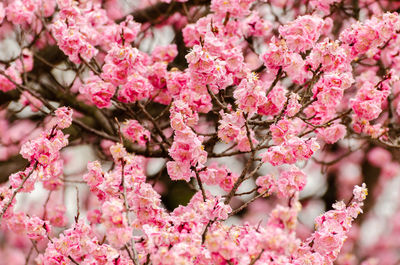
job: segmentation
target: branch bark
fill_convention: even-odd
[[[209,0],[191,0],[184,3],[180,3],[173,1],[169,3],[158,2],[157,4],[132,12],[131,14],[136,22],[143,23],[149,22],[152,24],[156,23],[157,20],[161,18],[167,18],[171,16],[177,12],[182,12],[185,8],[189,8],[195,6],[207,5],[212,2]],[[125,20],[125,17],[124,17],[116,21],[119,23]]]

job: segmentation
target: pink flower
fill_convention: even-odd
[[[266,92],[258,80],[257,76],[252,75],[242,80],[234,92],[234,97],[239,108],[245,112],[249,113],[250,115],[256,112],[258,107],[264,105],[267,101],[265,94]]]
[[[133,75],[131,80],[134,81],[139,78],[139,74],[143,69],[143,61],[142,54],[135,48],[128,46],[122,46],[114,44],[108,52],[107,56],[105,58],[105,63],[102,69],[103,71],[101,76],[105,81],[110,82],[115,86],[122,85],[126,83],[129,76]],[[131,84],[132,87],[135,84]]]
[[[146,144],[150,139],[150,133],[147,129],[143,128],[137,120],[127,120],[122,127],[122,132],[125,137],[133,142],[135,142],[142,146],[145,146]]]
[[[300,138],[293,136],[281,145],[273,146],[268,149],[265,153],[261,154],[262,160],[264,162],[268,162],[275,166],[286,164],[294,164],[298,160],[306,160],[310,158],[320,147],[317,142],[315,138],[312,138],[306,141]]]
[[[26,159],[30,161],[36,161],[44,167],[46,167],[56,161],[59,157],[59,150],[64,147],[68,144],[67,136],[64,135],[61,131],[57,130],[54,136],[50,137],[49,132],[43,132],[39,138],[34,140],[29,141],[23,144],[20,152],[22,156]]]
[[[115,86],[110,83],[102,81],[98,76],[92,76],[86,80],[86,83],[80,89],[80,93],[88,96],[92,103],[96,105],[97,107],[102,108],[106,108],[111,106],[111,98],[112,98],[114,94],[116,89]]]
[[[201,74],[208,74],[214,71],[215,71],[215,62],[216,58],[213,56],[206,50],[199,45],[195,45],[192,50],[191,52],[186,55],[186,59],[189,64],[190,69],[194,72],[197,72]]]
[[[400,28],[400,20],[396,14],[387,13],[377,17],[373,17],[367,20],[363,23],[358,22],[353,24],[350,28],[346,28],[340,35],[340,40],[350,48],[352,56],[355,57],[377,47],[381,45],[393,37]]]
[[[276,182],[275,178],[271,175],[268,174],[268,175],[258,177],[256,181],[256,185],[260,188],[257,191],[261,194],[267,192],[268,195],[272,194],[275,191],[276,187]]]
[[[158,46],[154,49],[152,53],[152,57],[154,61],[164,61],[169,63],[172,62],[177,55],[178,54],[177,47],[175,44],[173,44],[163,47],[162,46]]]
[[[380,103],[375,101],[376,100],[370,100],[366,101],[354,101],[352,107],[357,116],[362,119],[369,120],[373,120],[377,118],[382,111],[381,106],[380,108]]]
[[[84,175],[83,176],[83,180],[87,182],[89,186],[93,189],[100,185],[104,180],[103,171],[102,173],[101,164],[97,161],[92,162],[88,163],[87,167],[89,172]]]
[[[66,214],[65,216],[66,211],[66,207],[64,205],[60,205],[60,204],[53,207],[52,207],[50,211],[48,211],[48,217],[51,225],[59,227],[65,227],[68,222]]]
[[[275,180],[275,177],[271,175],[267,175],[257,178],[256,183],[259,187],[258,192],[261,193],[267,192],[268,196],[269,195],[276,192],[278,197],[282,198],[291,197],[297,192],[301,191],[305,187],[306,183],[306,175],[300,170],[296,166],[292,166],[290,170],[282,172],[279,178]]]
[[[233,187],[239,176],[237,174],[227,171],[225,176],[224,178],[220,178],[220,180],[218,184],[225,192],[230,192]],[[217,172],[217,176],[219,174],[221,174],[221,172]]]
[[[323,231],[324,232],[318,232],[314,233],[314,245],[313,249],[322,255],[327,255],[331,252],[334,251],[338,252],[338,251],[341,247],[343,244],[345,238],[339,233]]]
[[[296,20],[290,22],[286,25],[280,27],[279,32],[286,40],[287,45],[292,51],[297,52],[303,52],[312,48],[313,44],[317,41],[321,33],[324,22],[320,17],[315,15],[312,16],[308,15],[298,17]]]
[[[297,94],[293,93],[291,95],[290,93],[288,104],[286,111],[286,113],[289,117],[293,117],[294,116],[298,113],[301,108],[302,105],[299,102],[300,98]]]
[[[138,75],[130,75],[129,77],[128,75],[126,82],[119,91],[118,95],[118,99],[123,102],[129,103],[133,103],[139,100],[145,99],[149,97],[150,91],[152,90],[152,86],[147,79],[142,76]]]
[[[265,19],[261,18],[257,12],[252,12],[250,16],[247,17],[245,22],[243,26],[244,35],[249,36],[261,37],[265,37],[270,34],[271,31],[273,27],[272,23],[268,20],[263,20]]]
[[[324,256],[326,260],[331,262],[336,259],[343,244],[346,239],[353,220],[361,211],[362,213],[361,207],[365,198],[367,191],[364,183],[362,187],[356,186],[353,191],[355,201],[353,201],[346,206],[344,203],[336,203],[334,206],[334,210],[331,210],[316,218],[316,230],[311,237],[306,240],[308,244],[312,243],[312,247],[306,247],[311,249],[311,251],[315,251]]]
[[[211,10],[217,14],[223,17],[225,16],[225,14],[229,12],[233,17],[241,17],[247,15],[249,12],[250,5],[251,5],[253,1],[251,0],[232,0],[227,2],[226,0],[212,0],[211,3]]]
[[[50,16],[55,12],[56,6],[56,0],[50,0],[46,1],[42,1],[41,3],[41,7],[43,10],[43,14],[45,17],[49,17]]]
[[[189,106],[184,100],[174,100],[171,107],[170,112],[170,120],[171,126],[173,129],[178,131],[183,130],[188,126],[191,127],[197,124],[198,120],[199,120],[198,113],[191,108]]]
[[[124,214],[125,210],[124,209],[124,205],[123,201],[113,198],[103,203],[102,209],[102,214],[103,222],[106,226],[107,227],[120,227],[124,226],[128,223]]]
[[[338,41],[334,42],[329,40],[330,39],[325,39],[324,41],[317,43],[313,49],[312,49],[310,54],[307,58],[307,64],[310,65],[313,70],[320,68],[320,70],[327,72],[338,70],[345,70],[349,68],[349,63],[350,59],[347,52],[345,48],[340,45]]]
[[[26,231],[27,221],[28,218],[25,213],[22,212],[18,212],[18,213],[13,214],[12,218],[8,219],[7,221],[7,225],[9,229],[18,234],[22,235],[27,232]]]
[[[81,58],[87,62],[89,62],[93,57],[97,55],[98,51],[90,42],[87,35],[83,34],[78,27],[69,21],[69,24],[66,23],[60,18],[53,23],[51,28],[54,36],[60,48],[69,58],[72,62],[77,63],[81,63]]]
[[[331,5],[337,2],[340,2],[340,0],[311,0],[310,3],[311,6],[316,10],[323,12],[323,14],[329,14],[330,9],[330,5]]]
[[[34,0],[28,0],[24,1],[18,0],[14,0],[7,6],[5,10],[7,15],[7,20],[15,24],[20,25],[27,24],[31,24],[35,18],[35,12],[37,11],[38,7],[38,2]]]
[[[115,162],[122,160],[127,156],[127,152],[124,146],[120,143],[116,143],[110,147],[110,152]]]
[[[16,189],[21,186],[23,182],[27,177],[32,170],[32,167],[28,167],[26,170],[15,173],[10,175],[9,177],[9,181],[12,188]],[[29,177],[25,182],[22,187],[21,191],[26,192],[30,192],[34,190],[34,186],[37,180],[37,176],[34,174],[34,175]]]
[[[102,214],[100,210],[99,209],[96,209],[88,211],[87,216],[87,218],[91,225],[92,224],[100,224],[101,222],[101,216]]]
[[[25,48],[25,49],[22,50],[22,54],[21,55],[22,59],[17,60],[15,63],[15,68],[20,72],[30,72],[33,68],[33,63],[34,65],[33,59],[33,55],[31,51]]]
[[[208,185],[219,185],[224,191],[229,192],[232,188],[238,177],[238,175],[232,172],[224,165],[220,165],[214,162],[209,165],[206,170],[201,171],[200,173],[200,177],[203,182]]]
[[[274,146],[270,148],[269,147],[268,151],[262,154],[262,161],[265,162],[269,162],[271,165],[276,166],[285,163],[287,155],[288,150],[280,146]]]
[[[355,186],[354,191],[353,189],[354,199],[358,201],[363,201],[365,200],[367,195],[368,195],[368,191],[364,182],[362,185],[363,186]]]
[[[283,108],[287,99],[286,98],[286,89],[282,86],[278,84],[273,88],[269,94],[268,94],[266,103],[263,105],[259,106],[258,111],[259,114],[268,115],[275,115],[279,113]]]
[[[384,167],[386,163],[387,165],[392,160],[392,156],[390,152],[387,150],[380,147],[375,147],[369,151],[367,155],[368,161],[373,165],[377,167]]]
[[[142,25],[134,21],[133,17],[131,15],[127,15],[125,21],[124,21],[118,26],[118,30],[114,37],[117,39],[117,44],[122,44],[123,41],[127,43],[133,42],[136,38],[137,34],[139,33]]]
[[[234,142],[238,143],[238,149],[241,151],[249,151],[251,146],[249,140],[247,136],[247,131],[245,125],[245,120],[243,116],[243,111],[238,111],[233,113],[222,113],[222,119],[218,122],[220,122],[218,129],[218,137],[227,143]],[[250,136],[253,146],[258,143],[254,136],[254,132],[249,128],[250,132]]]
[[[61,180],[63,172],[63,168],[64,164],[63,160],[59,159],[52,163],[46,167],[42,168],[39,168],[38,173],[39,180],[43,182],[44,189],[45,188],[49,190],[52,191],[59,189],[63,184],[62,180]]]
[[[5,75],[0,74],[0,91],[6,92],[12,90],[16,88],[16,85],[14,84],[21,84],[22,82],[22,78],[21,80],[20,74],[15,67],[11,66],[4,71],[4,73],[9,77],[3,76]]]
[[[189,162],[182,162],[170,161],[166,163],[168,174],[172,181],[173,180],[184,180],[187,182],[189,182],[192,176],[193,178],[195,173],[191,170]]]
[[[292,53],[289,50],[285,41],[286,40],[279,40],[274,37],[271,38],[271,43],[267,46],[267,50],[261,57],[261,58],[266,66],[266,67],[270,69],[275,70],[279,69],[281,67],[286,67],[290,65]]]
[[[341,139],[343,139],[346,134],[346,128],[344,125],[340,124],[336,124],[322,129],[318,132],[321,137],[322,135],[322,137],[326,143],[331,144],[332,144],[340,140]]]
[[[296,192],[302,191],[306,184],[306,177],[305,173],[304,173],[295,166],[292,166],[290,170],[282,172],[279,178],[276,183],[276,187],[277,191],[279,197],[290,197],[294,195]]]
[[[72,116],[73,112],[71,108],[67,107],[59,107],[55,112],[57,119],[57,127],[61,129],[64,129],[69,127],[72,123]]]
[[[286,72],[287,76],[291,78],[294,83],[303,84],[306,80],[312,76],[310,71],[307,70],[306,63],[302,58],[300,54],[294,53],[293,53],[291,57],[291,63],[282,69]]]
[[[5,17],[5,13],[4,4],[2,3],[0,3],[0,24],[2,23]]]
[[[198,137],[191,129],[187,128],[181,131],[175,131],[175,136],[173,144],[169,150],[169,154],[175,161],[183,163],[189,161],[192,166],[203,165],[206,163],[207,157],[207,153],[204,149],[202,145],[202,138]]]
[[[28,217],[26,223],[26,232],[28,237],[33,240],[40,240],[48,237],[46,236],[51,234],[51,232],[50,227],[47,221],[44,221],[38,217],[34,216],[35,217]]]
[[[368,81],[363,82],[355,97],[351,100],[352,107],[358,119],[366,120],[368,121],[376,119],[382,111],[382,105],[390,93],[390,88],[388,82],[390,80],[385,80],[376,85],[371,82],[367,80]]]
[[[292,120],[282,119],[276,125],[274,124],[270,126],[270,130],[271,132],[272,138],[275,144],[280,144],[284,142],[291,137],[294,132],[294,129],[292,125]]]

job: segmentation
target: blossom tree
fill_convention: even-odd
[[[400,29],[399,2],[388,0],[166,0],[156,1],[80,0],[1,0],[0,8],[0,264],[24,264],[197,265],[328,264],[351,265],[400,264],[400,205],[390,203],[391,211],[382,213],[382,203],[400,200],[396,196],[400,170]],[[381,226],[382,230],[371,234],[371,229]]]

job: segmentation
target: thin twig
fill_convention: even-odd
[[[0,214],[0,221],[7,210],[12,203],[14,199],[17,194],[23,187],[23,186],[28,179],[33,173],[36,169],[38,164],[38,162],[36,161],[33,166],[32,170],[29,173],[22,181],[20,185],[14,191],[10,199],[5,205],[3,208],[1,213]]]
[[[230,212],[228,216],[230,217],[238,213],[244,209],[251,203],[255,201],[257,199],[264,196],[264,195],[268,193],[268,191],[264,191],[266,192],[261,193],[254,197],[250,200],[248,201],[238,208],[234,210],[231,213]]]

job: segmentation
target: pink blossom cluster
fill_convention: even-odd
[[[235,0],[231,1],[219,0],[212,0],[211,3],[211,8],[214,13],[218,16],[219,15],[225,16],[226,13],[229,13],[231,16],[236,17],[242,17],[248,13],[251,5],[253,1],[249,0]]]
[[[266,152],[261,155],[263,162],[268,162],[274,166],[285,164],[293,164],[299,160],[308,160],[320,147],[318,143],[314,137],[308,140],[304,140],[298,137],[294,136],[287,141],[281,144],[270,147]]]
[[[83,86],[79,88],[79,92],[87,96],[93,104],[100,108],[103,108],[111,106],[111,98],[113,97],[116,90],[115,86],[108,82],[103,81],[102,79],[97,76],[93,76],[88,78]]]
[[[0,87],[1,91],[6,92],[12,90],[16,88],[16,84],[20,84],[22,81],[20,75],[20,73],[15,69],[16,68],[11,66],[4,70],[3,69],[4,73],[8,76],[3,75],[0,77],[1,85]]]
[[[373,218],[380,218],[380,203],[396,183],[400,170],[398,159],[400,119],[400,27],[399,5],[396,1],[280,0],[176,0],[143,1],[89,0],[8,0],[0,3],[0,47],[4,47],[0,57],[0,263],[53,265],[57,264],[172,265],[262,265],[318,265],[397,264],[400,230],[398,205],[393,206],[390,235],[382,233],[383,241],[366,244],[362,235]],[[363,211],[367,212],[357,223],[353,222]]]
[[[32,52],[27,49],[21,51],[19,58],[14,61],[7,67],[0,65],[0,71],[5,72],[0,77],[1,84],[0,87],[0,91],[6,92],[15,89],[19,84],[20,86],[22,82],[21,73],[24,72],[30,72],[33,68],[33,57]],[[28,100],[31,102],[33,100]]]
[[[20,212],[13,215],[13,217],[9,220],[7,224],[9,229],[18,234],[26,235],[30,239],[39,241],[46,238],[47,234],[51,234],[51,228],[48,221],[44,221],[40,218],[36,216],[28,217],[24,212]]]
[[[227,143],[233,142],[237,143],[237,148],[241,151],[246,151],[250,150],[251,145],[257,144],[258,142],[254,137],[254,132],[249,129],[249,131],[251,142],[247,136],[247,130],[246,130],[244,114],[241,110],[236,112],[226,114],[222,114],[222,119],[220,120],[220,124],[218,128],[218,137]]]
[[[327,212],[316,219],[316,230],[311,237],[308,238],[300,251],[308,251],[312,253],[313,259],[318,259],[322,262],[329,263],[336,259],[340,249],[347,237],[346,234],[352,226],[352,221],[362,212],[361,208],[368,192],[364,183],[362,186],[356,186],[353,191],[354,198],[347,205],[342,201],[338,202],[333,205],[334,209]]]
[[[379,46],[384,45],[388,41],[394,37],[396,33],[400,30],[400,21],[397,13],[386,13],[379,16],[375,16],[368,20],[363,23],[358,22],[343,31],[340,36],[340,40],[346,45],[350,48],[350,53],[353,58],[371,51],[371,55],[377,50]]]
[[[56,5],[56,0],[51,0],[43,4],[42,1],[34,0],[30,0],[26,1],[16,0],[18,1],[13,1],[9,3],[5,9],[5,13],[7,17],[7,20],[13,23],[20,25],[24,25],[36,23],[40,23],[35,14],[36,13],[42,13],[44,17],[49,17],[54,13]]]
[[[59,237],[50,242],[44,254],[39,255],[36,259],[37,264],[41,264],[45,265],[50,264],[66,264],[71,263],[72,259],[76,263],[78,262],[83,263],[106,264],[112,262],[116,264],[133,264],[129,258],[125,256],[121,256],[118,250],[107,244],[101,244],[96,238],[96,234],[90,226],[82,222],[79,222],[69,229],[65,230]]]
[[[170,112],[171,112],[170,118],[171,122],[171,127],[175,130],[179,131],[185,129],[188,125],[188,127],[192,127],[196,125],[198,122],[199,118],[198,113],[191,108],[190,107],[184,100],[174,100],[172,104]]]
[[[380,81],[375,84],[370,82],[373,80],[366,80],[360,79],[360,87],[355,98],[352,99],[352,108],[355,113],[353,117],[354,122],[353,127],[354,130],[360,133],[364,133],[370,135],[374,138],[378,137],[385,132],[385,129],[381,128],[380,124],[371,125],[369,122],[378,118],[382,111],[382,106],[390,93],[390,81],[391,77],[389,75],[387,79]],[[373,79],[373,75],[369,78]]]
[[[256,183],[260,188],[258,190],[259,193],[264,193],[268,194],[277,193],[278,197],[287,197],[294,196],[295,193],[301,191],[305,187],[306,183],[306,176],[304,172],[303,172],[294,165],[290,170],[282,172],[279,178],[275,179],[272,175],[268,175],[257,178]]]
[[[203,182],[207,185],[217,185],[225,191],[228,192],[232,189],[234,184],[238,178],[239,177],[236,173],[232,172],[224,165],[220,165],[217,163],[211,163],[207,168],[207,169],[200,172],[200,177]]]
[[[242,80],[235,91],[234,94],[238,107],[245,112],[249,113],[250,115],[255,113],[259,107],[265,105],[267,100],[266,95],[265,97],[266,92],[262,85],[258,80],[256,76],[249,76],[251,77]]]
[[[59,159],[59,150],[64,147],[68,144],[67,136],[63,134],[61,130],[50,130],[52,131],[43,132],[40,138],[26,142],[21,148],[21,155],[26,159],[31,162],[37,161],[41,166],[46,167],[54,162]]]
[[[114,86],[123,85],[118,95],[120,100],[124,102],[133,102],[145,98],[149,95],[149,91],[151,87],[147,79],[144,78],[140,73],[140,69],[143,69],[141,65],[141,56],[138,50],[134,48],[114,45],[109,51],[105,59],[105,64],[103,68],[102,78],[107,82],[111,82]]]
[[[179,131],[175,131],[175,135],[173,144],[169,150],[169,154],[174,161],[167,162],[168,173],[170,174],[171,179],[181,179],[189,181],[192,175],[191,167],[203,167],[207,160],[207,153],[204,149],[202,142],[202,138],[197,136],[190,128],[186,127],[185,129]]]
[[[15,195],[19,192],[30,192],[34,190],[36,182],[42,181],[45,188],[51,191],[58,189],[63,184],[60,179],[63,169],[63,162],[60,156],[60,150],[68,144],[68,135],[64,135],[61,130],[70,126],[72,118],[72,110],[66,107],[62,107],[55,110],[59,123],[53,127],[49,130],[43,131],[37,139],[28,141],[22,145],[20,153],[22,157],[28,160],[30,164],[26,169],[10,175],[8,191],[2,189],[1,210],[0,215],[11,230],[20,235],[25,235],[32,240],[41,240],[46,239],[51,232],[50,221],[46,220],[37,216],[30,216],[22,212],[14,212],[15,202],[16,204]],[[61,209],[61,217],[65,211]],[[15,194],[6,197],[5,194]],[[51,219],[57,217],[56,213]],[[52,221],[57,225],[61,223]]]
[[[336,3],[341,2],[338,0],[311,0],[310,3],[311,6],[316,10],[324,13],[325,14],[329,14],[330,9],[331,5],[335,4]]]
[[[122,130],[122,132],[126,138],[143,146],[150,140],[150,132],[143,127],[137,120],[129,120],[124,123]]]
[[[295,20],[279,28],[280,35],[284,38],[289,49],[295,52],[303,52],[312,48],[314,43],[318,40],[322,31],[324,24],[324,20],[317,16],[311,16],[308,15],[299,17]]]
[[[81,32],[80,26],[81,20],[84,16],[80,13],[80,10],[71,6],[65,6],[59,14],[59,18],[52,26],[52,33],[58,44],[61,50],[67,55],[68,55],[70,60],[75,63],[80,63],[82,59],[86,61],[90,61],[98,52],[98,51],[87,37],[85,33]]]
[[[13,156],[19,153],[20,147],[27,139],[32,139],[29,137],[34,137],[40,134],[41,129],[35,129],[35,124],[27,120],[23,120],[11,122],[7,119],[6,113],[4,110],[0,112],[0,134],[4,136],[1,138],[0,156],[0,160],[4,161]]]
[[[196,81],[198,87],[201,83],[204,87],[207,84],[214,90],[218,91],[219,89],[223,89],[232,83],[232,78],[227,71],[228,67],[227,62],[217,57],[217,55],[221,56],[219,50],[224,43],[213,43],[213,46],[208,47],[208,44],[205,49],[199,45],[195,45],[190,53],[186,57],[187,61],[189,64],[189,72],[194,81]],[[211,35],[210,38],[206,38],[207,43],[211,43],[214,39]]]

